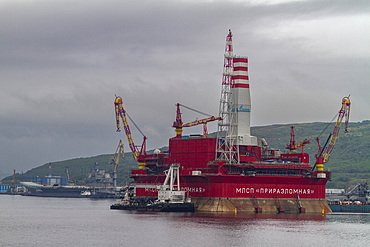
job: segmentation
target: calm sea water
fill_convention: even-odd
[[[320,246],[370,246],[370,214],[330,214],[325,216],[301,215],[243,215],[221,214],[177,213],[144,213],[112,210],[108,209],[115,201],[107,200],[24,197],[20,196],[0,195],[0,246],[128,246],[211,246],[215,247],[220,246],[226,247],[237,246]]]

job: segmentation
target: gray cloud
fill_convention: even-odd
[[[369,22],[370,5],[365,1],[291,1],[271,5],[268,1],[254,1],[250,3],[227,1],[145,1],[138,4],[134,1],[68,1],[7,1],[0,3],[0,128],[0,170],[9,174],[13,168],[26,170],[50,161],[113,152],[122,134],[115,133],[113,102],[115,94],[122,95],[126,109],[149,138],[147,147],[154,148],[167,145],[169,137],[174,135],[171,125],[175,117],[175,104],[178,102],[217,116],[220,94],[225,40],[228,29],[232,29],[234,36],[234,52],[239,55],[249,56],[252,100],[252,125],[283,123],[329,121],[339,109],[341,97],[352,94],[351,121],[369,120],[369,60],[370,52],[368,45],[370,41]],[[198,116],[184,110],[185,121],[191,121]],[[141,137],[135,132],[136,141],[141,143]],[[217,127],[210,124],[209,129],[213,132]]]

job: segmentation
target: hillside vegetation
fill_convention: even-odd
[[[344,125],[342,125],[338,139],[329,160],[325,165],[325,168],[332,172],[331,179],[327,185],[328,188],[346,188],[351,185],[361,182],[369,182],[370,174],[370,121],[367,120],[362,122],[350,123],[348,129],[348,133],[344,133]],[[290,140],[290,126],[294,126],[296,143],[308,139],[311,143],[304,147],[304,151],[310,154],[310,162],[312,165],[316,162],[314,156],[317,152],[317,143],[315,138],[319,136],[321,145],[324,145],[329,135],[334,130],[334,123],[330,124],[326,123],[304,123],[302,124],[290,124],[255,127],[251,129],[252,135],[265,138],[270,147],[286,152],[285,146]],[[96,163],[100,169],[109,172],[113,172],[113,166],[109,164],[113,154],[106,154],[87,158],[78,158],[64,161],[52,162],[52,175],[57,175],[66,177],[66,166],[68,168],[71,179],[77,184],[83,184],[84,180],[92,170]],[[118,184],[122,185],[126,184],[130,181],[130,169],[137,168],[137,164],[133,158],[132,153],[125,153],[125,157],[118,167]],[[46,176],[49,172],[49,164],[45,164],[32,169],[23,174],[16,174],[16,182],[23,181],[30,181],[37,176]],[[9,183],[12,177],[3,178],[3,183]]]

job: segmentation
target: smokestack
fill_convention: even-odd
[[[234,124],[238,127],[235,133],[237,137],[237,145],[243,145],[256,146],[258,145],[256,137],[250,135],[250,125],[251,103],[250,92],[249,88],[248,65],[248,57],[233,57],[233,71],[231,89],[231,109],[235,114]]]

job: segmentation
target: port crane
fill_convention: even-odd
[[[354,199],[362,202],[362,203],[366,204],[370,203],[370,192],[369,187],[367,183],[359,183],[349,191],[346,195],[348,199]]]
[[[133,155],[135,160],[138,162],[139,168],[140,169],[141,169],[145,168],[146,164],[145,165],[146,145],[146,140],[147,138],[124,109],[123,104],[122,98],[119,96],[115,95],[115,100],[114,104],[115,106],[116,120],[117,128],[117,132],[121,132],[120,125],[120,117],[127,139],[128,143]],[[142,135],[143,137],[143,141],[141,146],[136,146],[132,137],[131,131],[127,120],[127,117],[129,117],[131,121]]]
[[[316,138],[318,145],[318,151],[316,155],[315,154],[316,159],[316,163],[313,168],[312,170],[314,170],[316,166],[317,168],[318,174],[318,178],[325,178],[325,173],[323,173],[324,163],[326,163],[329,159],[330,155],[334,148],[336,141],[338,137],[340,128],[343,121],[343,117],[345,120],[345,133],[347,133],[349,119],[350,107],[350,103],[351,105],[349,98],[350,96],[343,98],[340,110],[339,109],[337,120],[333,131],[329,136],[324,146],[322,148],[319,142],[319,137]]]
[[[67,177],[67,183],[69,184],[73,182],[70,177],[69,170],[68,166],[66,166],[65,170]]]
[[[210,117],[190,122],[184,124],[182,121],[180,106],[181,106],[190,110],[200,113],[204,115],[209,115],[199,111],[183,105],[178,103],[176,104],[177,108],[176,120],[173,124],[173,128],[174,126],[176,129],[176,131],[177,137],[181,137],[182,132],[182,128],[186,127],[190,127],[198,125],[203,124],[203,137],[208,137],[207,123],[209,122],[221,120],[223,119],[221,117],[217,117],[211,116]]]
[[[123,140],[120,140],[115,152],[115,153],[111,160],[110,164],[114,165],[113,170],[113,185],[115,189],[117,186],[117,168],[119,164],[121,154],[122,156],[122,160],[124,157],[124,145],[122,141]]]
[[[11,181],[10,192],[13,193],[15,192],[15,177],[16,171],[14,168],[13,172],[13,176]]]

